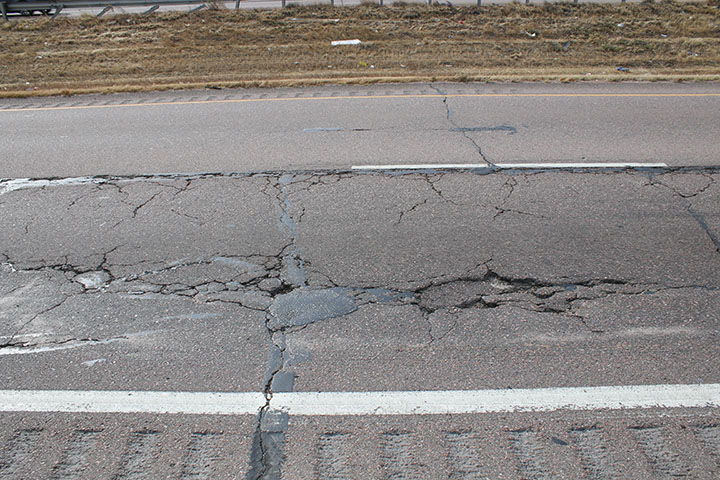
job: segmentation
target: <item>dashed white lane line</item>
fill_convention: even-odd
[[[588,168],[592,169],[613,168],[663,168],[668,166],[664,163],[641,163],[627,162],[601,163],[502,163],[490,165],[488,164],[418,164],[396,165],[366,165],[352,166],[351,170],[445,170],[462,169],[460,170],[493,168],[502,169],[584,169]]]
[[[441,169],[468,169],[489,168],[488,164],[483,163],[481,164],[419,164],[397,165],[368,165],[352,166],[351,170],[418,170]]]
[[[624,162],[606,163],[598,162],[596,163],[505,163],[495,164],[495,167],[503,169],[536,169],[591,168],[663,168],[668,166],[664,163],[642,163]]]
[[[282,411],[292,415],[324,416],[343,415],[406,415],[429,414],[506,413],[537,411],[651,408],[675,408],[720,407],[720,384],[698,384],[694,385],[650,385],[450,391],[323,392],[290,392],[273,394],[269,405],[271,410]],[[90,391],[0,390],[0,411],[11,412],[148,413],[230,415],[257,414],[267,403],[265,395],[257,392],[218,393],[206,392]]]

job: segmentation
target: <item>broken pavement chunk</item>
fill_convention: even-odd
[[[81,284],[86,289],[99,289],[105,287],[108,283],[110,279],[110,275],[104,271],[91,271],[75,276],[73,280],[76,282]]]
[[[283,285],[281,280],[277,278],[267,278],[258,283],[258,288],[261,290],[271,293],[271,294],[277,292],[282,289],[282,285]]]

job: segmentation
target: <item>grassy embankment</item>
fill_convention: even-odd
[[[720,0],[686,3],[670,2],[610,5],[561,3],[537,5],[514,4],[476,8],[404,4],[382,7],[367,4],[357,7],[334,8],[329,6],[297,7],[267,11],[210,10],[190,15],[182,13],[96,17],[15,19],[0,24],[0,97],[14,96],[150,90],[177,88],[317,85],[325,83],[355,83],[429,81],[556,81],[593,80],[720,80]],[[357,46],[330,46],[330,41],[359,38],[363,43]]]

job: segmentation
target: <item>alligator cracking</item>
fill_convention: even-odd
[[[294,389],[295,375],[292,367],[298,358],[288,358],[287,337],[321,321],[345,316],[368,304],[393,305],[415,305],[428,324],[429,343],[442,339],[448,332],[437,335],[428,319],[435,312],[445,309],[491,309],[506,305],[578,318],[593,333],[603,333],[588,326],[575,307],[580,302],[614,296],[647,295],[679,287],[629,281],[622,278],[586,278],[563,282],[528,277],[518,278],[502,274],[491,257],[462,274],[441,278],[428,278],[419,285],[404,291],[391,290],[382,285],[369,286],[337,285],[327,276],[328,289],[309,285],[307,267],[299,240],[304,212],[303,206],[293,205],[291,185],[305,191],[356,176],[404,175],[427,182],[433,195],[443,202],[452,202],[436,183],[446,172],[433,170],[407,173],[331,171],[268,172],[240,174],[146,175],[127,177],[85,177],[69,179],[28,179],[0,181],[0,205],[4,196],[20,190],[84,186],[89,188],[114,187],[131,199],[122,189],[135,182],[152,183],[175,179],[184,181],[181,187],[171,186],[179,196],[191,189],[196,180],[215,178],[260,178],[267,182],[262,192],[277,204],[277,230],[289,239],[276,253],[268,255],[213,255],[190,258],[119,276],[114,271],[110,256],[124,245],[118,244],[97,255],[94,263],[75,265],[66,257],[63,262],[18,262],[7,252],[0,253],[0,276],[26,272],[49,272],[64,278],[63,298],[39,311],[26,320],[10,335],[0,338],[0,352],[15,354],[25,349],[50,348],[54,345],[91,345],[119,341],[125,338],[42,338],[29,341],[19,339],[24,331],[39,318],[63,306],[68,299],[78,295],[120,294],[143,297],[166,295],[190,298],[199,302],[221,302],[265,312],[265,327],[268,337],[267,367],[264,379],[265,404],[258,414],[251,450],[250,468],[245,480],[278,479],[283,465],[288,415],[269,408],[274,392],[290,392]],[[720,167],[692,168],[610,169],[568,169],[559,171],[596,175],[646,175],[648,188],[668,189],[685,204],[688,212],[720,253],[720,239],[695,203],[699,196],[716,187]],[[490,168],[459,173],[474,175],[503,175],[505,195],[496,200],[494,220],[508,214],[530,215],[506,205],[519,187],[517,177],[559,173],[543,170],[526,171],[496,170],[489,161]],[[672,177],[686,174],[704,178],[694,186],[681,189],[672,183]],[[448,105],[447,117],[457,131],[465,135],[471,131],[496,131],[513,134],[512,128],[503,126],[474,130],[455,125]],[[156,193],[131,205],[131,221],[158,199]],[[425,199],[400,213],[399,224],[409,212],[428,206]],[[717,291],[712,286],[688,285],[683,287]],[[32,235],[31,225],[23,225],[26,235]],[[12,298],[13,290],[4,296]],[[478,153],[487,160],[478,146]]]

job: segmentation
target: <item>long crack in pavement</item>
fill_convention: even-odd
[[[674,195],[685,200],[688,213],[693,217],[704,231],[715,246],[717,252],[720,253],[720,238],[716,232],[714,232],[708,224],[704,214],[693,208],[694,199],[717,185],[716,179],[709,173],[701,172],[699,174],[691,175],[694,179],[684,185],[677,185],[672,182],[674,176],[670,175],[669,182],[664,182],[662,178],[658,178],[655,176],[650,176],[648,184],[654,186],[663,187],[672,191]]]
[[[463,137],[471,143],[483,162],[494,168],[495,164],[489,160],[488,156],[483,152],[482,148],[475,139],[473,139],[468,133],[475,132],[508,132],[509,134],[513,134],[517,131],[515,127],[503,125],[492,127],[467,127],[459,125],[455,120],[453,116],[453,112],[448,102],[447,93],[441,89],[431,85],[430,87],[440,94],[444,96],[443,101],[446,111],[446,119],[452,126],[451,131],[454,132],[461,133]]]

